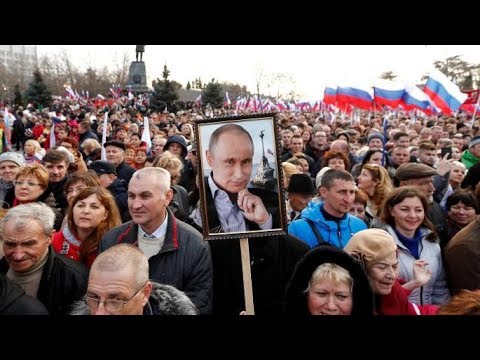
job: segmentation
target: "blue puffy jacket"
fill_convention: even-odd
[[[354,234],[367,228],[365,223],[354,215],[347,214],[338,222],[331,220],[326,221],[321,211],[324,205],[323,203],[310,202],[306,208],[301,212],[301,218],[292,222],[288,227],[288,233],[295,236],[308,244],[312,248],[318,245],[318,241],[315,235],[306,219],[311,220],[319,231],[325,241],[335,246],[343,249]]]

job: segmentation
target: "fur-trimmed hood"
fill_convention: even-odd
[[[198,310],[185,293],[172,286],[158,283],[152,281],[153,286],[149,301],[145,307],[143,315],[198,315]],[[90,315],[89,309],[83,300],[74,303],[70,315]]]
[[[293,274],[286,288],[286,304],[285,311],[287,315],[304,316],[308,316],[307,295],[305,292],[311,277],[316,268],[323,263],[333,263],[342,267],[348,271],[353,279],[353,302],[352,315],[367,316],[374,314],[374,297],[367,277],[359,262],[344,251],[333,246],[326,245],[322,245],[314,248],[307,253],[297,264]]]

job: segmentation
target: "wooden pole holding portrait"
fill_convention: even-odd
[[[248,238],[240,238],[241,259],[242,263],[242,270],[244,290],[245,305],[246,315],[254,315],[253,290],[252,285],[251,272],[250,261],[249,246],[249,242]]]
[[[200,205],[201,225],[204,237],[214,248],[215,242],[234,238],[240,243],[228,242],[236,248],[239,244],[242,276],[244,296],[244,312],[248,315],[255,315],[254,301],[255,292],[252,280],[252,265],[261,260],[254,252],[255,248],[248,243],[260,237],[284,235],[286,231],[285,203],[282,188],[283,182],[280,157],[280,141],[277,124],[278,120],[275,113],[271,113],[199,120],[195,121],[195,135],[198,152],[198,186],[200,190]],[[238,271],[238,265],[221,263],[226,267],[230,267],[235,275]],[[233,262],[237,263],[235,257],[238,250],[233,250]],[[217,264],[217,272],[224,272],[228,269],[219,269]],[[212,251],[212,257],[219,255]]]

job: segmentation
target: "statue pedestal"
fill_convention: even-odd
[[[151,91],[147,85],[146,72],[146,67],[144,61],[133,61],[130,66],[129,70],[128,83],[128,90],[131,90],[132,93],[141,93]]]

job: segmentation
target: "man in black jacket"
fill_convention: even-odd
[[[51,245],[55,216],[51,208],[42,203],[30,203],[12,208],[0,222],[0,232],[2,239],[4,256],[0,261],[0,272],[19,285],[25,290],[26,294],[41,301],[52,315],[63,315],[68,313],[73,302],[80,299],[84,294],[86,290],[88,271],[83,264],[56,254]]]

